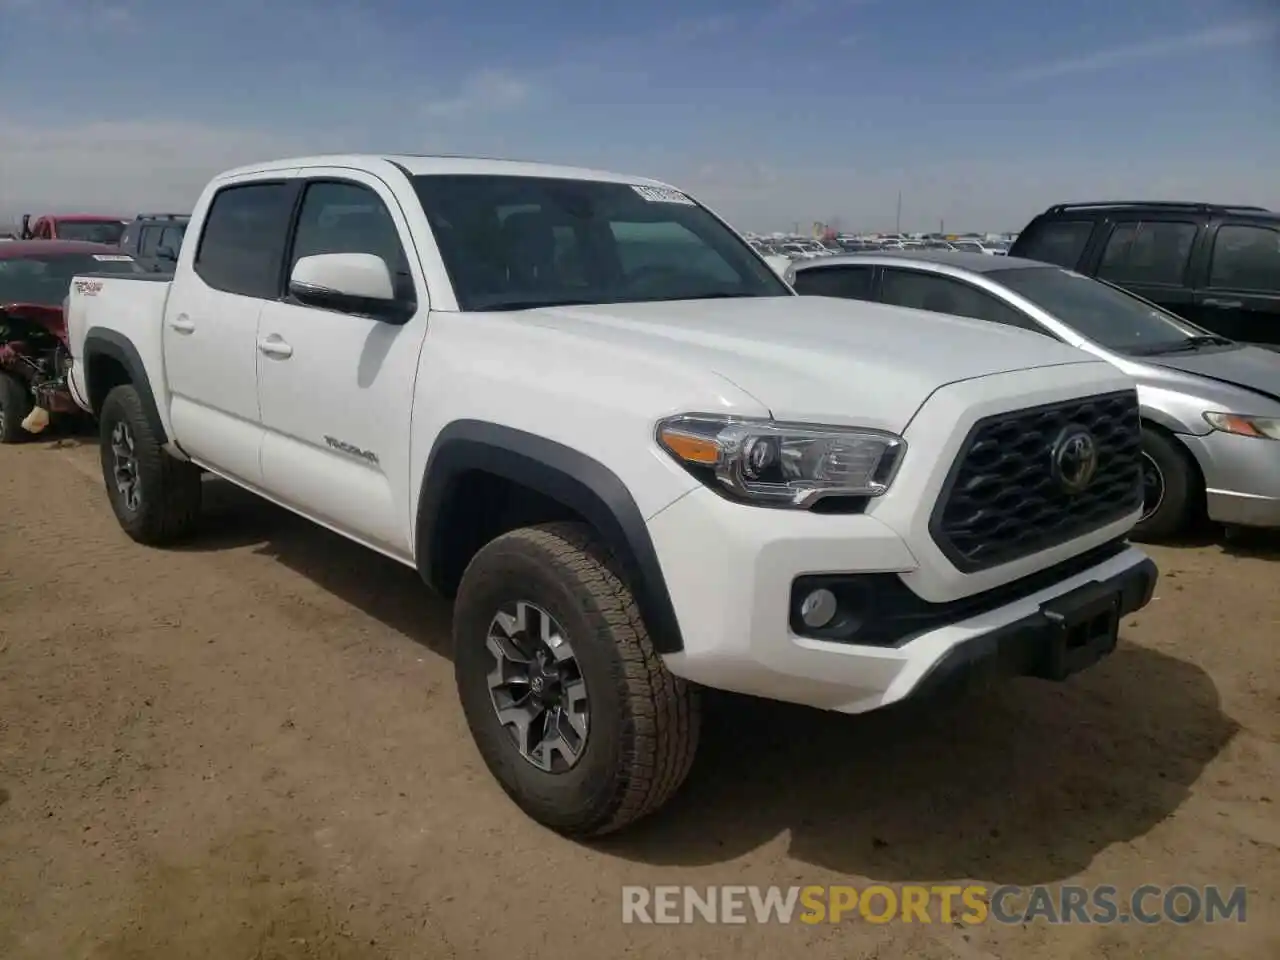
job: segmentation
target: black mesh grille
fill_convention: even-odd
[[[961,571],[974,572],[1030,555],[1092,532],[1131,513],[1142,504],[1140,462],[1141,429],[1136,391],[1122,391],[986,417],[974,426],[966,439],[931,518],[931,535],[944,554]],[[1095,478],[1082,492],[1071,494],[1062,487],[1053,467],[1053,447],[1068,426],[1088,429],[1097,443],[1098,463]]]

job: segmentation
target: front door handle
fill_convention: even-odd
[[[265,355],[280,359],[286,359],[292,356],[293,350],[291,346],[277,335],[273,334],[270,337],[259,339],[257,343],[259,351]]]
[[[195,323],[185,314],[180,314],[171,320],[169,325],[174,330],[181,333],[191,333],[195,331]]]
[[[1228,300],[1212,298],[1206,298],[1201,302],[1206,306],[1227,309],[1238,309],[1243,307],[1243,302],[1238,300]]]

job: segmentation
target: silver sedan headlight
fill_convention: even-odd
[[[716,417],[709,415],[687,414],[664,419],[657,424],[656,437],[659,445],[681,465],[708,482],[744,501],[764,505],[806,508],[827,497],[876,497],[887,491],[905,451],[905,440],[893,434],[871,429]]]
[[[1276,440],[1280,440],[1280,418],[1274,417],[1252,416],[1218,412],[1206,412],[1203,417],[1213,428],[1222,432],[1243,436]]]

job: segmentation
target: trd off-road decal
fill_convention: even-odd
[[[351,444],[328,435],[323,438],[327,445],[331,448],[363,460],[371,464],[379,464],[379,459],[373,451],[365,450]]]
[[[103,282],[98,280],[75,280],[73,283],[76,292],[83,296],[95,296],[100,292],[103,287]]]
[[[673,203],[687,205],[694,205],[693,201],[681,192],[670,188],[639,185],[632,185],[632,189],[642,198],[649,202],[662,203]]]

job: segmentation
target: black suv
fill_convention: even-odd
[[[127,227],[119,243],[122,251],[130,255],[147,269],[158,271],[173,270],[190,217],[182,214],[139,214]]]
[[[1142,201],[1057,204],[1031,220],[1009,251],[1011,256],[1049,262],[1118,285],[1221,336],[1280,349],[1280,215],[1260,207]]]

